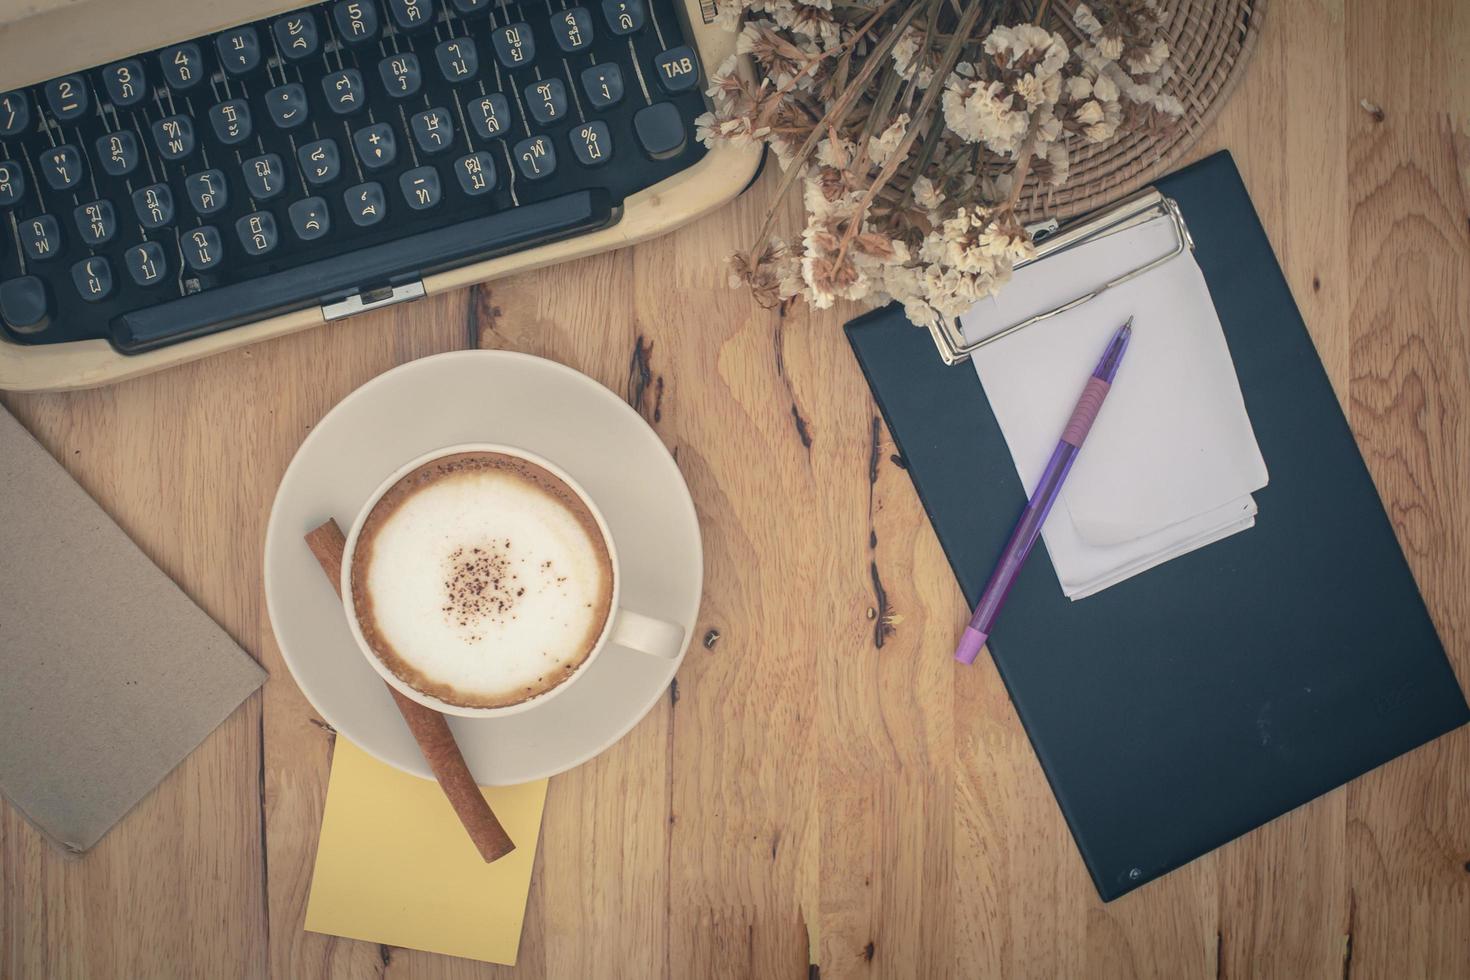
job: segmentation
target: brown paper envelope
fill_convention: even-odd
[[[51,838],[74,852],[88,849],[266,679],[266,672],[159,570],[9,413],[0,407],[0,793]]]

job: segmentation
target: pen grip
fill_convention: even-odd
[[[1110,382],[1095,376],[1090,378],[1075,407],[1071,417],[1061,437],[1061,441],[1079,449],[1085,440],[1110,389]]]

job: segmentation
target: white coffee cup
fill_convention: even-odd
[[[413,459],[385,478],[364,504],[347,536],[341,575],[341,591],[350,629],[359,648],[372,667],[392,687],[410,699],[445,714],[469,717],[501,717],[526,711],[543,704],[581,678],[604,649],[612,645],[667,659],[675,659],[683,648],[684,628],[620,607],[622,573],[616,543],[598,506],[577,481],[553,462],[518,447],[489,443],[466,443],[442,448]],[[611,608],[598,639],[582,662],[561,683],[527,700],[504,706],[478,707],[453,704],[419,690],[401,679],[380,659],[365,638],[355,607],[351,576],[354,552],[364,525],[380,499],[407,474],[439,458],[462,453],[493,453],[517,458],[549,471],[575,492],[593,516],[608,550],[612,573]]]

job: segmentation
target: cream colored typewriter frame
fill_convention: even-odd
[[[0,0],[0,91],[5,91],[304,6],[302,0]],[[430,295],[647,240],[712,211],[736,197],[758,172],[760,150],[718,147],[689,169],[625,200],[618,222],[605,229],[424,277],[423,294]],[[321,307],[312,307],[138,355],[120,355],[104,340],[33,346],[17,345],[0,337],[0,389],[24,391],[79,389],[111,383],[327,322]],[[734,53],[735,35],[704,21],[714,8],[711,0],[684,0],[686,36],[696,45],[707,73]],[[71,60],[57,60],[64,51]]]

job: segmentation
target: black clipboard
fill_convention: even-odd
[[[1102,899],[1111,900],[1470,720],[1469,710],[1341,409],[1231,157],[1223,151],[1155,183],[1183,214],[1226,335],[1271,482],[1255,495],[1259,508],[1256,526],[1074,603],[1064,597],[1043,546],[1035,549],[991,635],[990,650]],[[895,305],[849,323],[850,341],[968,602],[974,603],[1026,499],[972,365],[944,365],[928,332],[912,326]]]

